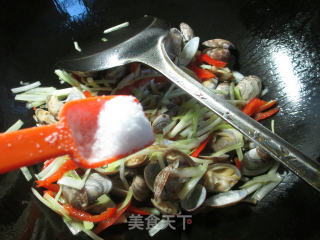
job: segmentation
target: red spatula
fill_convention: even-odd
[[[106,102],[118,96],[101,96],[72,101],[65,104],[59,116],[60,120],[58,123],[54,124],[30,128],[8,133],[0,134],[0,173],[2,173],[16,169],[23,166],[32,165],[46,160],[53,157],[69,154],[79,166],[86,168],[93,168],[101,166],[121,158],[133,152],[141,149],[153,143],[154,139],[148,141],[143,143],[135,149],[131,150],[130,152],[126,152],[125,147],[128,142],[137,140],[128,138],[118,143],[124,146],[123,151],[119,154],[97,161],[90,161],[89,158],[91,151],[90,146],[94,143],[98,125],[98,117],[102,108]],[[150,131],[150,129],[140,128],[140,134],[142,137],[145,131]],[[135,104],[140,104],[137,99],[130,96],[126,96],[134,99]],[[109,112],[110,116],[114,116],[115,112]]]

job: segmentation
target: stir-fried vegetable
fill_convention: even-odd
[[[12,89],[16,96],[16,100],[27,102],[29,108],[35,107],[35,119],[38,125],[49,124],[59,121],[59,111],[65,102],[88,97],[110,94],[133,95],[143,104],[145,114],[152,125],[157,138],[154,144],[124,158],[95,169],[85,169],[78,167],[68,155],[47,160],[39,173],[35,175],[38,190],[31,188],[34,195],[44,204],[62,216],[64,221],[72,233],[76,234],[82,231],[94,239],[101,239],[96,234],[113,225],[126,222],[127,214],[149,215],[178,214],[182,211],[192,212],[198,208],[225,207],[235,204],[246,198],[249,202],[256,203],[264,198],[285,177],[278,172],[279,164],[273,162],[269,155],[244,138],[241,133],[173,84],[164,76],[152,69],[139,63],[131,63],[129,65],[105,71],[98,74],[68,72],[61,70],[54,71],[61,81],[72,86],[61,90],[53,87],[44,87],[38,82]],[[244,76],[239,72],[228,69],[232,65],[230,49],[235,49],[231,42],[221,39],[211,39],[202,44],[208,48],[202,51],[199,47],[199,38],[195,36],[192,28],[183,22],[180,29],[172,29],[174,46],[174,52],[169,54],[173,61],[184,71],[192,76],[220,97],[236,106],[248,115],[259,121],[274,115],[280,108],[271,108],[276,104],[276,100],[266,101],[261,99],[261,79],[254,75]],[[150,236],[167,227],[169,222],[163,218],[148,231]],[[105,34],[127,26],[128,22],[105,30]],[[19,121],[7,130],[14,131],[22,126],[23,122]],[[274,132],[274,120],[270,127]],[[82,50],[75,43],[76,50]]]

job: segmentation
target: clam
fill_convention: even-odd
[[[80,191],[74,188],[69,187],[62,185],[62,195],[65,199],[67,203],[68,203],[74,207],[79,209],[83,209],[89,205],[87,196],[86,191]]]
[[[189,212],[191,212],[197,210],[204,202],[206,198],[206,194],[207,194],[205,187],[199,184],[197,184],[193,191],[188,198],[186,198],[180,203],[182,208],[183,209]]]
[[[219,68],[213,69],[213,71],[212,72],[217,76],[218,80],[222,82],[225,81],[230,81],[234,80],[234,77],[230,69],[226,67],[224,68]]]
[[[107,177],[101,175],[97,173],[91,173],[88,177],[83,189],[79,190],[69,187],[63,185],[62,188],[62,194],[68,203],[77,208],[82,209],[83,209],[96,201],[97,198],[104,194],[108,194],[111,190],[113,185],[111,180]]]
[[[206,200],[204,204],[211,207],[218,208],[226,207],[234,205],[241,201],[247,197],[248,193],[246,190],[232,190],[234,191],[230,191],[226,192],[217,194],[212,196]]]
[[[182,189],[183,188],[185,183],[189,178],[190,177],[182,177],[176,174],[175,175],[175,171],[172,171],[168,178],[162,195],[161,196],[162,199],[167,200],[178,200],[179,198],[178,194]]]
[[[258,97],[261,93],[262,85],[261,81],[259,77],[254,75],[250,75],[245,77],[237,84],[237,85],[243,100],[249,101],[250,100],[253,98]]]
[[[51,95],[47,97],[46,102],[46,103],[48,110],[52,116],[53,115],[57,120],[58,118],[58,116],[63,105],[63,104],[56,96],[52,95]]]
[[[172,120],[170,116],[171,115],[164,114],[160,114],[162,115],[157,116],[154,120],[152,124],[152,126],[154,130],[155,133],[162,133],[164,128],[169,124]]]
[[[127,194],[128,191],[127,190],[119,176],[120,175],[116,175],[118,176],[112,177],[112,188],[110,194],[111,194],[117,197],[121,198],[125,198]]]
[[[241,174],[239,170],[233,165],[231,164],[222,163],[218,163],[216,164],[212,164],[205,174],[204,177],[204,185],[207,191],[210,192],[226,192],[230,190],[240,179],[241,178]]]
[[[43,109],[38,108],[37,110],[36,108],[35,115],[36,119],[39,123],[44,124],[53,124],[57,122],[57,121],[54,117],[50,112]]]
[[[187,24],[183,22],[181,23],[180,24],[180,28],[184,41],[187,42],[191,40],[193,37],[194,39],[194,32],[192,28]]]
[[[185,153],[179,150],[175,149],[171,148],[173,149],[168,149],[164,154],[164,159],[168,162],[166,163],[171,164],[177,161],[179,162],[179,167],[188,166],[195,166],[195,164],[193,160]]]
[[[161,169],[160,165],[156,162],[152,162],[154,163],[149,163],[144,169],[144,179],[147,185],[152,192],[156,176],[158,175],[161,170]]]
[[[169,32],[168,36],[165,43],[166,50],[171,59],[173,59],[173,60],[178,56],[180,55],[183,43],[183,37],[180,31],[176,28],[171,28]]]
[[[155,208],[156,207],[162,214],[172,215],[175,215],[179,213],[179,207],[178,202],[170,201],[165,201],[159,198],[160,199],[154,200],[156,199],[151,199],[151,202]]]
[[[140,155],[135,155],[131,157],[125,162],[126,166],[126,167],[133,168],[139,167],[144,165],[147,162],[148,156],[144,154],[138,154]]]
[[[221,93],[217,93],[217,95],[218,95],[225,99],[229,99],[230,83],[228,82],[221,82],[223,83],[219,83],[216,88],[216,90],[221,91]]]
[[[234,44],[227,40],[221,39],[213,39],[203,42],[202,44],[208,48],[203,51],[212,58],[218,60],[222,61],[227,62],[229,66],[234,64],[235,60],[235,58],[231,53],[231,51],[235,50],[235,48]]]
[[[154,191],[154,196],[155,200],[158,200],[160,197],[169,178],[169,177],[173,170],[174,169],[178,167],[178,161],[177,161],[173,163],[164,168],[159,172],[154,181],[153,189]]]
[[[180,66],[186,66],[189,64],[196,54],[199,46],[199,37],[195,37],[188,41],[187,43],[184,47],[180,55],[179,55],[177,64]]]
[[[141,175],[136,175],[133,180],[131,187],[132,185],[133,196],[136,200],[141,202],[147,199],[148,195],[149,195],[150,191],[144,179]]]
[[[204,54],[205,53],[212,58],[217,60],[222,61],[229,63],[229,62],[233,61],[234,57],[233,56],[228,49],[220,48],[208,48],[204,50]]]
[[[237,130],[233,129],[222,129],[224,130],[220,130],[212,139],[211,142],[211,146],[214,151],[217,152],[221,150],[236,144],[242,141],[242,136]]]
[[[112,181],[108,177],[100,175],[99,173],[94,173],[90,174],[85,184],[84,188],[87,194],[89,204],[94,202],[95,200],[103,194],[107,194],[111,191],[112,187]]]
[[[242,160],[241,169],[242,174],[246,176],[256,176],[261,174],[265,172],[269,169],[270,169],[273,164],[273,161],[271,157],[265,152],[261,149],[259,148],[255,148],[250,150],[244,154],[244,159]]]
[[[223,39],[213,39],[205,41],[201,44],[207,47],[214,48],[231,49],[235,49],[235,47],[233,43],[227,40]]]

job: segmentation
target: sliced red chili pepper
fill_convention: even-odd
[[[135,214],[144,215],[150,215],[150,213],[145,211],[133,206],[130,206],[127,211],[127,212]]]
[[[254,115],[254,119],[257,121],[259,121],[267,118],[277,113],[280,109],[279,107],[275,108],[269,110],[265,112],[258,113]]]
[[[200,80],[208,79],[216,77],[215,76],[215,74],[210,71],[201,68],[196,66],[196,65],[191,64],[190,66],[189,64],[189,68],[197,75]]]
[[[84,94],[86,98],[92,97],[91,93],[89,91],[85,90],[84,92],[83,90],[83,94]]]
[[[122,208],[122,209],[118,211],[111,217],[98,223],[97,227],[94,230],[95,233],[98,234],[105,229],[117,222],[117,221],[121,216],[122,214],[126,212],[126,211],[130,205],[131,204],[131,200],[130,200],[127,205]],[[122,204],[118,205],[121,206],[121,205]]]
[[[240,160],[239,159],[235,157],[234,160],[235,163],[237,168],[240,170],[241,170],[241,164],[242,164]]]
[[[211,138],[212,135],[209,135],[204,141],[200,143],[200,145],[189,155],[192,157],[198,157],[200,153],[201,153],[208,143]]]
[[[248,104],[244,107],[242,111],[246,114],[250,116],[251,116],[256,113],[259,108],[260,107],[266,104],[267,102],[258,98],[254,98],[250,100]]]
[[[47,186],[47,185],[57,181],[61,178],[64,174],[65,173],[71,170],[78,168],[78,167],[72,159],[68,159],[58,170],[46,179],[44,180],[40,180],[36,181],[38,185],[38,187],[43,187]]]
[[[43,183],[41,186],[37,185],[37,187],[42,187],[47,189],[53,192],[57,193],[59,191],[60,187],[58,184]]]
[[[272,100],[270,101],[265,104],[261,106],[257,109],[257,113],[260,112],[264,111],[270,108],[274,105],[275,105],[277,101],[276,100]]]
[[[99,222],[103,221],[110,218],[115,214],[116,210],[116,208],[106,208],[108,209],[98,215],[91,215],[91,214],[73,207],[74,206],[68,205],[70,204],[66,204],[62,206],[67,210],[69,215],[74,218],[78,219],[82,221]]]
[[[226,66],[227,64],[226,62],[220,61],[212,58],[208,55],[204,53],[202,53],[199,57],[200,61],[205,62],[218,68],[222,68]]]

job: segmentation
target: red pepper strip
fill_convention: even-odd
[[[251,116],[256,113],[258,112],[259,107],[263,106],[263,105],[267,104],[267,102],[258,98],[254,98],[250,100],[248,104],[244,107],[242,111],[246,114],[250,116]]]
[[[43,187],[47,186],[47,185],[57,181],[61,178],[64,174],[65,173],[71,170],[78,168],[78,167],[74,162],[72,159],[68,159],[58,170],[46,179],[44,180],[40,180],[36,181],[38,185],[38,187]]]
[[[261,106],[257,109],[257,113],[264,111],[270,108],[275,104],[276,104],[276,100],[272,100],[270,101],[265,104]]]
[[[127,211],[127,212],[135,214],[144,215],[150,215],[150,213],[145,211],[133,206],[130,206]]]
[[[60,187],[58,184],[47,184],[45,183],[41,186],[37,185],[37,187],[43,187],[53,192],[57,193],[59,191]]]
[[[130,200],[127,205],[123,207],[120,211],[118,211],[111,217],[103,221],[99,222],[97,226],[94,230],[95,233],[98,234],[105,229],[117,222],[117,221],[121,216],[122,214],[126,212],[126,211],[130,205],[131,204],[131,200]],[[122,204],[118,205],[121,206],[121,205]]]
[[[74,218],[78,219],[82,221],[99,222],[103,221],[110,218],[115,214],[116,210],[116,208],[106,208],[108,209],[98,215],[92,215],[86,212],[73,207],[71,205],[67,204],[66,204],[62,206],[67,210],[69,215]]]
[[[189,155],[192,157],[198,157],[198,156],[206,146],[209,141],[211,137],[211,135],[209,135],[204,141],[200,143],[200,145]]]
[[[139,63],[135,62],[131,63],[130,64],[130,72],[136,72],[137,68],[139,67]]]
[[[55,197],[54,193],[50,190],[47,190],[43,192],[43,195],[48,194],[52,197],[54,198]]]
[[[92,97],[91,93],[88,91],[86,90],[82,93],[84,94],[86,98]]]
[[[189,65],[189,68],[197,75],[200,80],[214,78],[215,76],[216,75],[212,73],[212,72],[205,69],[200,68],[193,64]]]
[[[241,169],[241,164],[242,164],[240,160],[238,158],[234,158],[234,163],[235,161],[236,166],[240,171]]]
[[[275,108],[269,110],[265,112],[258,113],[254,115],[254,119],[257,121],[259,121],[267,118],[277,113],[280,109],[279,107]]]
[[[205,62],[218,68],[222,68],[226,66],[227,64],[227,63],[222,61],[216,60],[212,58],[208,55],[204,53],[199,56],[200,61]]]
[[[131,92],[133,88],[137,88],[145,84],[150,82],[153,78],[155,83],[166,82],[169,80],[167,78],[162,76],[157,76],[159,77],[150,77],[141,79],[137,81],[130,85],[116,91],[116,94],[121,95],[127,95],[131,94]]]

